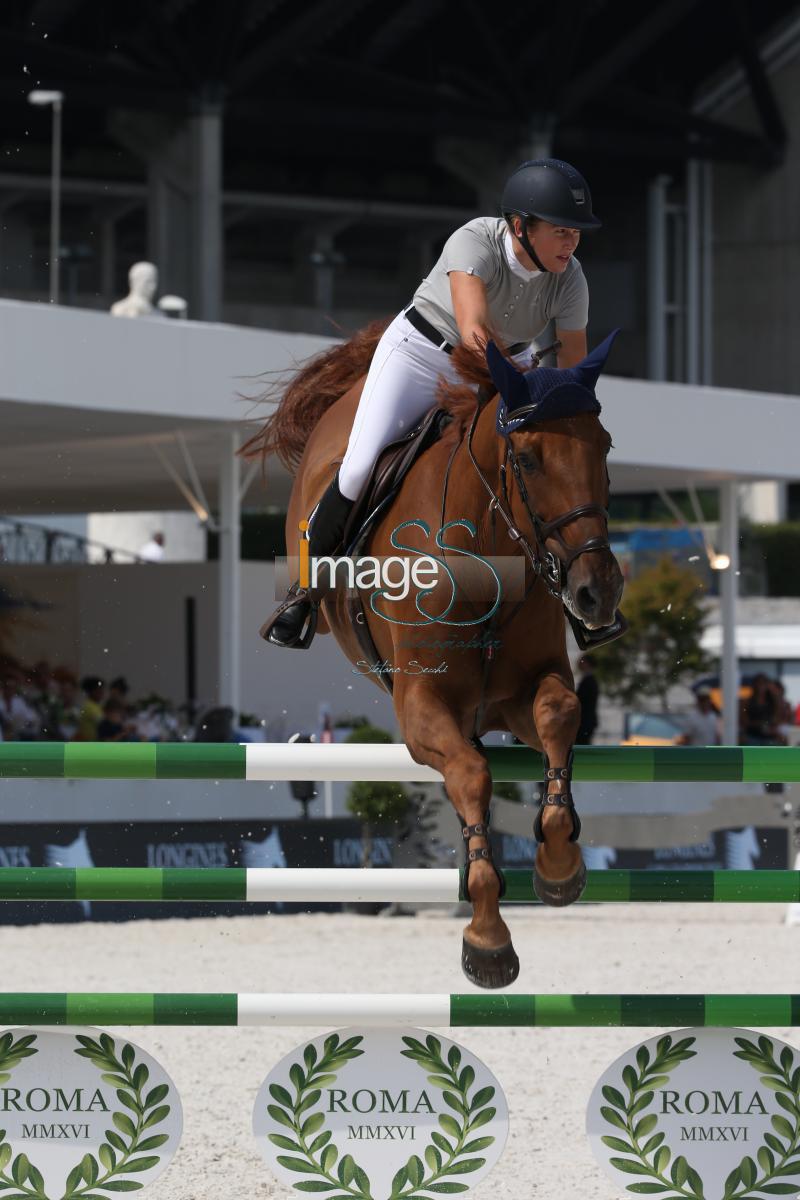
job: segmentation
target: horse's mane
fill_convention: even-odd
[[[451,422],[442,436],[445,441],[461,440],[473,416],[478,401],[476,387],[485,395],[494,395],[496,391],[482,352],[459,345],[453,349],[452,360],[460,379],[458,383],[453,383],[441,378],[437,392],[437,402],[451,416]]]
[[[278,403],[259,431],[242,446],[239,453],[247,459],[264,458],[274,453],[291,474],[295,474],[310,434],[324,413],[366,373],[377,345],[388,323],[384,320],[375,320],[350,338],[315,355],[293,373],[281,372],[256,401]]]
[[[249,459],[264,458],[274,453],[291,474],[296,471],[310,434],[324,413],[367,372],[376,347],[387,325],[386,320],[375,320],[345,342],[339,343],[314,356],[292,374],[280,373],[256,401],[277,403],[262,426],[242,447],[238,453]],[[482,353],[459,346],[453,350],[452,360],[460,377],[460,383],[450,383],[442,379],[437,392],[437,401],[450,415],[452,419],[444,435],[448,440],[461,438],[474,413],[476,402],[475,385],[495,391]]]

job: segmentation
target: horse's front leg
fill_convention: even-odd
[[[571,786],[571,755],[580,720],[580,702],[571,687],[559,675],[551,674],[544,677],[539,684],[533,702],[533,721],[546,758],[546,775],[541,806],[535,825],[535,832],[539,843],[534,866],[534,890],[545,904],[564,907],[578,899],[585,887],[586,871],[577,841],[580,831],[580,823],[572,801]]]
[[[465,837],[467,861],[467,896],[473,907],[472,921],[465,929],[462,946],[462,969],[471,982],[483,988],[504,988],[516,979],[519,972],[519,962],[513,947],[509,930],[500,914],[501,877],[492,863],[487,824],[492,788],[492,780],[485,758],[464,736],[454,712],[447,700],[427,684],[400,688],[395,698],[406,743],[415,761],[431,766],[443,775],[447,794],[461,821]]]

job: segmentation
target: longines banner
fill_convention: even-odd
[[[149,1055],[129,1041],[92,1029],[75,1032],[16,1028],[0,1034],[0,1194],[11,1200],[109,1200],[125,1192],[138,1192],[162,1173],[177,1149],[182,1130],[182,1109],[174,1085],[161,1066]]]
[[[57,866],[81,868],[96,866],[167,867],[356,867],[363,863],[362,824],[354,818],[327,820],[256,820],[180,822],[105,822],[77,824],[0,824],[0,867]],[[39,923],[47,921],[122,920],[225,915],[254,915],[268,911],[331,910],[339,905],[278,903],[262,904],[148,902],[145,913],[141,904],[109,902],[97,903],[83,902],[4,902],[0,909],[0,922],[7,924]],[[393,839],[378,833],[372,844],[373,866],[392,866]]]
[[[508,1110],[500,1084],[478,1058],[449,1040],[414,1029],[400,1030],[348,1029],[302,1044],[271,1071],[257,1095],[252,1126],[259,1148],[274,1174],[294,1192],[323,1194],[330,1200],[428,1200],[438,1194],[465,1194],[485,1178],[502,1154],[508,1130]]]
[[[595,1157],[620,1190],[637,1195],[657,1195],[666,1200],[751,1200],[800,1194],[800,1053],[777,1039],[745,1030],[708,1028],[676,1032],[643,1042],[619,1058],[604,1074],[591,1095],[587,1117],[587,1130]]]

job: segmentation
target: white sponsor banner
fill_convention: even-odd
[[[615,1061],[603,1075],[590,1097],[586,1129],[596,1158],[621,1190],[634,1195],[657,1195],[666,1200],[755,1200],[800,1194],[800,1051],[774,1037],[739,1029],[700,1028],[675,1032],[639,1043]]]
[[[137,1193],[161,1174],[176,1151],[182,1132],[182,1108],[173,1082],[156,1060],[126,1038],[114,1037],[95,1029],[66,1030],[14,1028],[0,1034],[0,1196],[41,1200],[87,1200],[91,1197],[118,1198],[124,1193]]]
[[[259,1149],[277,1177],[295,1192],[316,1193],[329,1199],[400,1200],[467,1193],[488,1174],[501,1155],[507,1135],[509,1111],[499,1082],[477,1057],[450,1040],[415,1029],[386,1030],[361,1028],[344,1030],[301,1044],[272,1070],[258,1093],[252,1125]]]

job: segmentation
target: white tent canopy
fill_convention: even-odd
[[[0,471],[4,514],[56,514],[93,511],[173,509],[180,495],[176,475],[220,515],[222,592],[220,631],[220,662],[231,664],[238,635],[237,606],[239,502],[285,507],[292,481],[277,463],[268,464],[265,487],[259,470],[243,476],[235,452],[260,414],[250,401],[280,374],[331,343],[327,338],[157,318],[126,320],[91,311],[0,300]],[[616,444],[610,460],[612,488],[618,492],[705,485],[723,487],[723,543],[717,549],[736,554],[735,482],[794,479],[798,473],[796,448],[800,443],[800,404],[797,397],[605,377],[598,386],[604,421]],[[735,581],[732,569],[724,611],[730,675]],[[223,699],[237,708],[235,669],[229,667]]]

